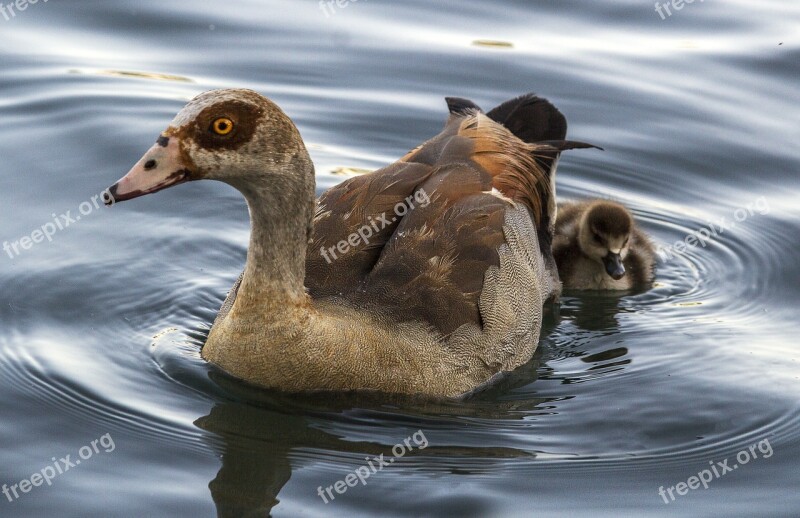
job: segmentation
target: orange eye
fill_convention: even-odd
[[[234,124],[232,120],[228,118],[223,117],[217,119],[213,122],[211,126],[211,130],[218,135],[228,135],[233,130]]]

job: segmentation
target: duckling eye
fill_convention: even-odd
[[[603,245],[603,239],[601,238],[599,234],[593,233],[593,237],[596,243]]]
[[[222,117],[213,121],[210,129],[215,133],[222,136],[227,135],[233,130],[234,124],[232,120],[226,117]]]

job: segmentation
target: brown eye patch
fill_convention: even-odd
[[[263,108],[237,100],[231,100],[219,103],[204,109],[195,119],[194,138],[201,147],[208,149],[226,149],[235,150],[251,140],[264,114]]]

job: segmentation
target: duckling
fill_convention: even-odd
[[[605,200],[590,200],[581,202],[559,204],[553,246],[553,253],[562,282],[565,289],[591,290],[627,290],[651,285],[655,261],[654,248],[647,235],[638,229],[630,212],[621,203]]]

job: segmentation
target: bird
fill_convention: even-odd
[[[296,125],[273,101],[250,89],[223,89],[202,93],[183,107],[153,145],[123,178],[109,188],[109,206],[190,181],[206,179],[224,182],[241,192],[248,205],[251,231],[245,267],[221,307],[201,351],[202,358],[231,376],[255,386],[291,393],[327,391],[365,391],[447,398],[463,397],[529,361],[537,347],[544,303],[559,294],[560,283],[551,248],[555,218],[555,163],[562,150],[594,147],[587,143],[565,140],[566,118],[547,100],[528,93],[485,113],[468,99],[447,98],[450,114],[442,131],[392,164],[371,173],[353,177],[327,190],[315,200],[315,169]]]
[[[594,199],[584,201],[559,203],[553,245],[553,253],[564,289],[587,290],[628,290],[647,287],[653,282],[655,259],[654,248],[648,236],[636,226],[635,221],[629,210],[620,203],[609,200]]]

